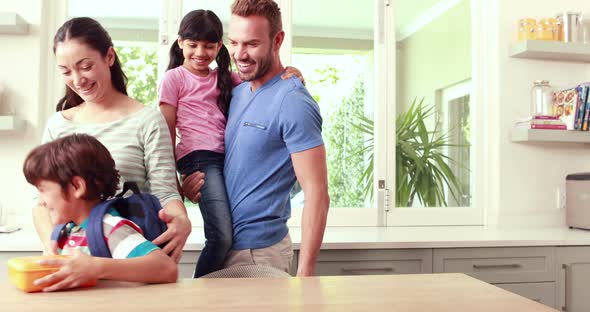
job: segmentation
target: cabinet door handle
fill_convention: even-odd
[[[348,274],[356,275],[360,275],[364,273],[390,273],[395,272],[395,269],[391,267],[382,267],[380,268],[343,268],[342,267],[341,272]]]
[[[563,277],[563,289],[565,293],[565,296],[563,306],[561,307],[561,311],[567,311],[568,297],[569,299],[567,288],[567,282],[570,269],[570,266],[566,264],[562,264],[561,267],[565,271],[565,275]]]
[[[521,266],[521,264],[513,263],[511,264],[473,264],[473,268],[478,269],[501,268],[520,268]]]

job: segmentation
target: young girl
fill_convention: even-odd
[[[224,158],[224,133],[232,88],[241,82],[237,75],[231,72],[230,56],[222,41],[223,30],[221,21],[211,10],[197,10],[187,13],[181,22],[177,38],[170,50],[170,62],[159,88],[160,109],[167,122],[174,145],[176,144],[176,128],[179,132],[180,140],[175,151],[178,173],[187,176],[196,171],[205,172],[205,183],[201,190],[202,197],[199,204],[203,219],[206,241],[195,270],[194,277],[199,277],[208,273],[221,269],[226,255],[232,245],[232,226],[230,209],[225,188],[223,172]],[[301,76],[300,72],[290,67],[284,79],[288,78],[292,75]],[[215,60],[218,67],[212,70],[209,66]]]

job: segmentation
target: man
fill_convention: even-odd
[[[245,81],[233,90],[225,136],[226,155],[224,172],[227,191],[232,212],[234,235],[233,247],[226,257],[225,267],[246,264],[270,265],[288,271],[293,255],[287,224],[290,213],[289,192],[298,179],[305,197],[302,225],[302,235],[297,276],[314,275],[316,258],[323,238],[329,204],[325,150],[321,135],[321,118],[318,106],[298,78],[281,80],[284,69],[279,56],[279,51],[285,35],[282,30],[281,13],[276,3],[271,0],[236,0],[233,4],[228,34],[230,54],[237,67],[240,78]],[[193,198],[202,183],[202,175],[194,175],[185,179],[183,187],[189,198]]]

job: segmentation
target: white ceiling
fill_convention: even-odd
[[[373,29],[375,3],[378,1],[358,0],[293,0],[293,20],[295,25],[342,28],[360,28],[369,30]],[[396,7],[396,30],[398,30],[414,21],[426,11],[433,7],[443,0],[390,0]]]
[[[295,27],[314,28],[354,29],[368,31],[373,30],[374,13],[374,5],[379,0],[292,0],[293,6],[293,19]],[[160,0],[103,0],[99,1],[91,0],[69,0],[70,16],[116,17],[157,18],[160,10]],[[390,0],[396,7],[396,31],[418,19],[425,12],[443,0]],[[233,0],[183,0],[183,11],[187,12],[194,9],[204,8],[212,10],[218,14],[224,22],[229,18],[229,7]]]

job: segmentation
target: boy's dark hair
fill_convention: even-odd
[[[75,176],[79,176],[85,180],[87,189],[82,199],[91,200],[104,200],[115,195],[119,180],[119,174],[115,167],[115,163],[106,147],[95,138],[85,134],[72,134],[41,145],[33,149],[28,155],[24,163],[23,170],[26,179],[30,184],[37,185],[43,180],[51,181],[60,184],[64,193]]]
[[[105,58],[109,49],[114,46],[111,38],[107,31],[94,19],[87,17],[76,17],[65,22],[57,31],[54,37],[53,51],[55,55],[57,45],[68,40],[78,40],[93,49],[97,51]],[[112,84],[115,89],[123,94],[127,95],[126,85],[127,79],[117,55],[115,51],[115,59],[113,64],[110,68]],[[74,91],[66,86],[66,90],[65,94],[58,102],[56,106],[56,111],[61,111],[81,104],[84,100]]]
[[[215,43],[222,42],[223,32],[223,27],[222,23],[216,14],[209,10],[193,10],[185,15],[182,20],[179,27],[178,36],[183,40],[203,41]],[[229,52],[223,43],[215,59],[217,66],[217,86],[220,91],[217,105],[221,112],[227,117],[233,85],[231,77],[231,65]],[[177,40],[174,40],[170,49],[168,70],[181,66],[184,62],[184,57]]]
[[[275,1],[271,0],[235,0],[231,7],[231,13],[240,17],[259,16],[266,18],[269,24],[270,30],[269,34],[271,39],[280,31],[282,31],[282,18],[280,9]]]

